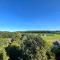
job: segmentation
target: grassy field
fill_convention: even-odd
[[[60,34],[47,34],[49,35],[41,36],[43,39],[44,40],[45,40],[47,44],[51,46],[54,41],[59,40],[60,40]]]

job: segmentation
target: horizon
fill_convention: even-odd
[[[30,32],[34,31],[32,32],[37,31],[37,32],[42,31],[48,31],[53,32],[51,31],[55,32],[58,31],[56,32],[60,32],[60,30],[22,30],[10,31],[4,30],[0,30],[0,32],[27,32],[32,31]]]
[[[60,28],[60,1],[58,0],[0,0],[0,31],[26,31],[33,30],[31,31],[36,30],[49,30],[54,31],[58,30],[59,32]]]

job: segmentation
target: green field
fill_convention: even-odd
[[[57,40],[60,40],[60,34],[48,34],[50,35],[44,34],[47,36],[40,36],[44,39],[43,40],[47,41],[46,42],[49,46],[52,45],[53,42]]]

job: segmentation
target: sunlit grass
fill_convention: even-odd
[[[42,36],[43,40],[46,41],[46,42],[50,47],[54,41],[59,40],[60,40],[60,34],[52,34],[50,35]]]

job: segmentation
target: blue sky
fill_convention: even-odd
[[[3,31],[12,31],[27,30],[60,30],[60,0],[0,0],[0,30]]]

